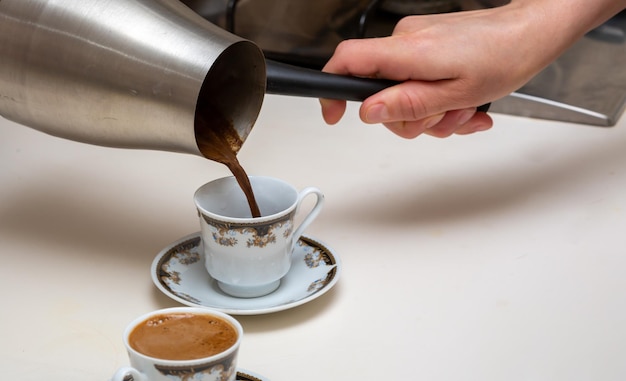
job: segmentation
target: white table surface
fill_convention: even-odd
[[[388,380],[551,380],[626,380],[626,116],[613,128],[591,127],[493,114],[496,126],[488,132],[440,140],[428,136],[403,141],[380,126],[363,125],[357,118],[356,104],[351,104],[347,118],[335,127],[323,124],[316,100],[268,96],[256,125],[239,156],[248,173],[282,178],[301,188],[314,184],[326,193],[325,209],[305,234],[325,242],[343,262],[342,278],[330,292],[303,306],[273,314],[237,317],[246,332],[238,364],[273,381]],[[194,156],[163,152],[106,148],[59,139],[0,118],[0,256],[1,282],[0,367],[3,380],[38,381],[108,380],[117,367],[129,363],[120,337],[127,323],[142,313],[179,304],[159,292],[150,279],[149,267],[157,252],[179,238],[200,229],[191,196],[202,183],[230,174],[223,166]]]

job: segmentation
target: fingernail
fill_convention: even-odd
[[[369,107],[366,113],[366,122],[371,123],[379,123],[389,121],[389,113],[388,109],[384,104],[380,103]]]
[[[445,115],[445,113],[440,113],[442,114],[438,114],[425,118],[423,121],[423,126],[426,130],[427,129],[431,128],[441,121]]]
[[[493,126],[490,124],[481,124],[475,129],[478,131],[484,131],[488,130]]]
[[[463,125],[467,122],[473,117],[476,112],[476,109],[472,108],[468,109],[464,109],[461,114],[458,118],[458,123],[459,125]]]

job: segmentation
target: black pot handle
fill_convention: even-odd
[[[267,81],[266,93],[283,95],[356,101],[362,102],[370,96],[384,89],[400,83],[392,80],[363,78],[332,74],[266,59]],[[484,112],[489,111],[490,103],[478,106],[477,111]]]

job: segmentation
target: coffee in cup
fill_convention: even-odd
[[[214,315],[197,314],[185,312],[171,312],[152,316],[135,327],[128,337],[129,345],[138,352],[150,357],[171,360],[191,360],[213,356],[225,351],[236,343],[238,335],[234,325]]]

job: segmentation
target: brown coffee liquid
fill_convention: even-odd
[[[196,139],[200,152],[208,159],[225,164],[233,174],[244,193],[246,197],[251,210],[252,217],[260,217],[261,214],[252,189],[248,176],[238,160],[236,154],[243,143],[231,121],[227,120],[219,111],[212,109],[208,106],[204,106],[202,114],[196,116],[196,128],[195,126]]]
[[[188,360],[204,358],[223,352],[234,345],[237,340],[237,330],[228,322],[218,317],[206,315],[199,315],[184,313],[173,313],[155,316],[143,322],[133,329],[128,338],[129,344],[135,350],[149,357],[170,360]]]

